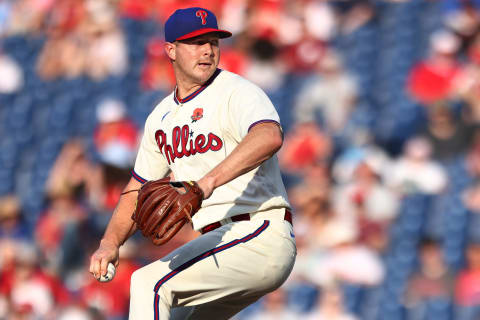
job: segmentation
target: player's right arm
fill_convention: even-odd
[[[139,190],[143,183],[149,180],[154,180],[162,178],[168,175],[170,171],[168,164],[163,156],[160,152],[155,137],[155,130],[165,117],[164,115],[167,110],[163,110],[157,106],[154,111],[150,114],[145,123],[144,132],[139,148],[134,168],[132,177],[124,189],[124,193],[120,198],[98,248],[91,257],[89,270],[97,279],[102,275],[106,274],[108,262],[112,262],[116,266],[118,265],[119,251],[119,247],[136,231],[136,227],[131,217],[135,209],[138,192],[128,192],[132,190]]]
[[[118,266],[119,250],[120,246],[137,230],[131,216],[134,211],[138,192],[135,191],[129,192],[128,191],[140,189],[141,183],[132,177],[124,189],[124,193],[121,197],[116,207],[102,239],[101,238],[99,248],[91,255],[89,272],[97,279],[102,275],[106,274],[108,262],[112,262],[116,266]]]

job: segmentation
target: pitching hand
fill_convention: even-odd
[[[102,274],[104,276],[107,272],[107,267],[109,262],[113,263],[116,268],[119,263],[118,258],[119,260],[119,247],[105,240],[102,240],[99,247],[92,255],[90,259],[90,265],[89,272],[98,280]]]

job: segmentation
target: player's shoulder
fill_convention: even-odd
[[[264,92],[261,88],[249,80],[235,73],[231,72],[227,70],[222,70],[219,77],[225,88],[231,89],[231,92],[243,92],[247,91],[254,92]]]
[[[163,115],[171,110],[172,106],[174,103],[174,95],[173,91],[157,103],[152,110],[148,116],[146,122],[155,121],[159,117],[163,117]]]

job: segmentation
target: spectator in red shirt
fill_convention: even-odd
[[[430,45],[431,53],[428,57],[414,66],[409,75],[407,86],[412,96],[417,100],[425,105],[429,105],[435,102],[448,99],[454,94],[456,78],[460,75],[461,67],[456,58],[456,54],[459,48],[460,43],[458,38],[451,32],[442,30],[432,34],[430,41]]]
[[[458,305],[466,307],[480,306],[480,243],[472,243],[468,245],[466,252],[466,267],[462,270],[460,272],[457,278],[455,289],[455,300]]]
[[[138,128],[128,116],[125,104],[120,100],[112,98],[107,98],[100,103],[97,108],[97,117],[98,123],[94,133],[94,144],[103,162],[122,168],[128,168],[133,165],[133,161],[135,156],[138,144]]]
[[[286,135],[284,145],[279,155],[280,167],[287,172],[296,173],[301,173],[308,172],[309,168],[316,165],[317,163],[322,162],[330,157],[332,150],[332,142],[328,136],[313,122],[305,122],[297,125]]]
[[[44,270],[39,267],[39,262],[37,253],[32,244],[25,242],[18,242],[11,244],[14,246],[15,256],[12,264],[4,267],[0,274],[0,299],[6,299],[9,303],[10,312],[27,315],[37,319],[43,319],[51,317],[53,314],[55,306],[67,304],[70,298],[68,292],[61,282],[54,276],[47,274]]]
[[[97,117],[98,123],[94,133],[94,144],[100,157],[103,179],[103,188],[97,204],[98,211],[105,211],[109,215],[114,208],[119,198],[122,191],[130,176],[130,171],[133,166],[139,140],[139,130],[133,121],[127,114],[127,110],[125,104],[120,100],[112,98],[107,98],[98,105],[97,112]]]

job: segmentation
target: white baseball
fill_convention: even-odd
[[[116,270],[114,265],[111,263],[109,263],[107,267],[107,274],[105,275],[101,275],[99,281],[102,282],[108,282],[112,280],[115,275]]]

